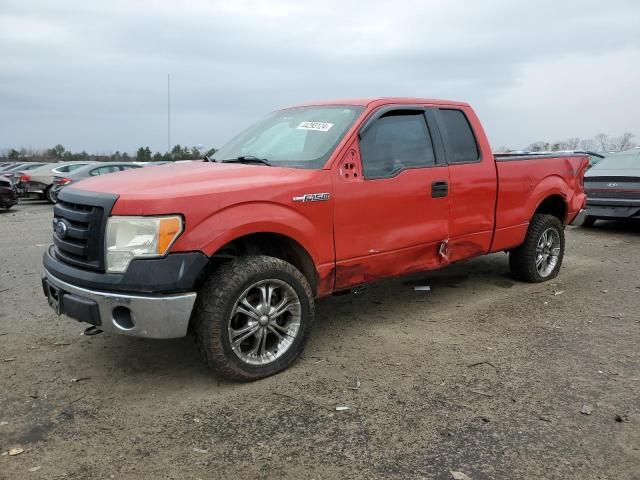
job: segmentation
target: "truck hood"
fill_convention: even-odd
[[[152,166],[103,175],[82,180],[74,184],[74,188],[91,191],[117,194],[122,199],[158,199],[199,196],[199,195],[244,190],[252,190],[258,187],[288,183],[296,180],[288,178],[296,172],[304,172],[299,169],[260,165],[201,162],[186,163]]]

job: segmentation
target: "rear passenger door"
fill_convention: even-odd
[[[489,252],[494,229],[497,182],[497,177],[494,159],[486,139],[483,144],[477,139],[485,139],[484,131],[474,134],[473,125],[480,130],[480,124],[472,110],[465,107],[440,107],[432,110],[436,118],[443,142],[447,162],[449,166],[450,192],[450,204],[449,239],[447,252],[450,262]]]
[[[440,141],[439,137],[433,135],[427,122],[424,107],[399,107],[383,108],[365,123],[335,170],[334,184],[336,272],[336,288],[346,288],[380,278],[433,268],[441,266],[444,260],[438,253],[439,246],[448,236],[449,208],[447,167],[443,159],[441,142],[434,147],[434,139]]]

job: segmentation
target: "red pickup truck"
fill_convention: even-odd
[[[44,255],[43,289],[54,311],[93,325],[93,332],[106,331],[149,338],[175,338],[194,333],[204,360],[223,376],[240,380],[258,379],[285,369],[300,355],[314,319],[314,299],[389,277],[445,267],[451,263],[492,252],[507,251],[513,276],[532,283],[554,279],[560,268],[565,248],[564,227],[578,216],[584,206],[583,175],[588,165],[588,156],[494,156],[477,116],[467,103],[411,98],[381,98],[315,103],[275,111],[236,137],[206,161],[136,170],[88,179],[62,190],[54,210],[53,243]]]

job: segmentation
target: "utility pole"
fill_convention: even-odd
[[[167,76],[167,110],[168,114],[167,121],[167,152],[171,153],[171,115],[170,92],[170,73]]]

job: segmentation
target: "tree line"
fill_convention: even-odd
[[[592,138],[583,139],[578,137],[574,137],[562,140],[552,142],[544,141],[538,141],[528,145],[525,150],[534,152],[555,151],[570,151],[577,150],[607,153],[622,151],[636,147],[637,145],[633,140],[635,137],[634,133],[626,132],[619,136],[610,136],[604,133],[601,133]],[[513,151],[515,150],[503,147],[496,151],[505,152]]]
[[[148,146],[139,147],[134,156],[124,152],[117,151],[106,154],[90,154],[85,151],[77,152],[68,151],[62,144],[57,144],[53,148],[42,150],[22,148],[18,150],[12,148],[0,153],[0,158],[6,158],[10,161],[135,161],[141,162],[191,160],[198,160],[216,153],[216,148],[201,151],[196,145],[192,147],[176,145],[168,152],[152,152]],[[552,142],[542,141],[532,142],[524,150],[533,152],[579,150],[607,153],[621,151],[636,147],[637,145],[633,140],[636,136],[628,131],[619,136],[611,136],[601,133],[592,138],[584,139],[577,137]],[[501,147],[495,151],[502,152],[511,152],[515,149]]]
[[[58,162],[63,161],[137,161],[141,162],[162,161],[197,160],[215,154],[216,148],[211,148],[205,151],[195,146],[194,147],[175,145],[170,152],[152,152],[148,146],[139,147],[134,156],[126,152],[116,151],[112,153],[101,154],[89,153],[85,151],[75,152],[68,150],[61,144],[58,144],[49,149],[28,149],[24,148],[18,149],[10,148],[0,157],[4,157],[11,161],[54,161]]]

